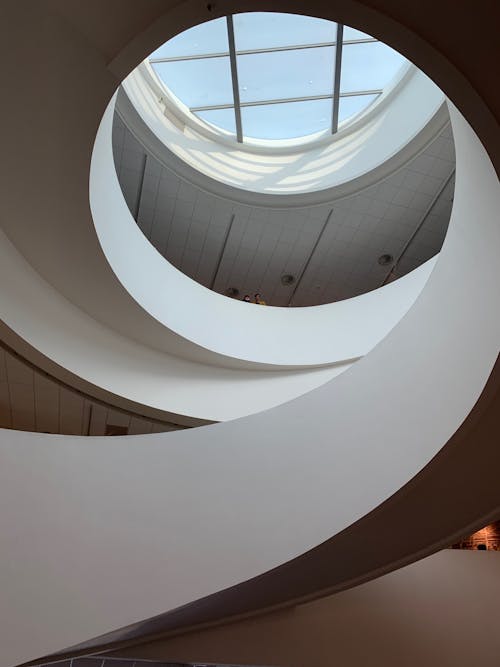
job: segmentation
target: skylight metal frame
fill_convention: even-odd
[[[288,45],[255,49],[235,50],[236,56],[247,55],[261,54],[285,51],[311,49],[316,48],[335,47],[337,43],[335,40],[330,42],[325,42],[301,44],[294,44]],[[198,54],[152,58],[148,59],[150,63],[159,63],[176,62],[216,58],[221,58],[230,56],[230,50],[223,52],[216,52],[204,54]],[[342,44],[360,44],[380,41],[375,38],[364,38],[345,40]]]
[[[234,107],[237,141],[242,144],[243,140],[243,137],[240,100],[239,89],[235,43],[233,17],[231,14],[226,17],[226,22],[228,37],[229,53],[231,72],[232,87]]]
[[[301,102],[308,101],[325,100],[334,98],[333,94],[325,94],[323,95],[315,95],[300,97],[282,98],[278,98],[245,102],[239,102],[239,108],[272,105],[286,103]],[[222,104],[192,107],[188,108],[192,113],[215,110],[231,109],[235,106],[231,103]],[[369,95],[378,95],[382,93],[382,89],[367,90],[338,93],[339,98]]]
[[[342,60],[343,38],[343,24],[337,23],[337,35],[335,53],[334,78],[333,81],[333,97],[332,114],[331,133],[334,134],[337,132],[338,128],[339,106],[340,102],[340,91],[341,69]]]
[[[250,49],[236,50],[233,15],[227,15],[226,20],[226,25],[228,40],[228,51],[220,52],[161,57],[149,59],[150,64],[171,63],[187,61],[223,58],[229,57],[233,100],[226,103],[188,107],[190,112],[194,114],[202,112],[234,109],[235,115],[236,138],[238,143],[243,143],[244,139],[243,126],[241,110],[243,108],[281,104],[325,100],[332,99],[332,116],[330,130],[332,135],[338,133],[340,100],[344,98],[368,95],[378,97],[383,93],[383,89],[367,89],[344,92],[340,92],[340,86],[342,67],[342,53],[344,45],[372,43],[380,42],[372,37],[348,39],[344,40],[344,24],[336,23],[336,37],[334,41],[288,45]],[[238,78],[237,57],[241,56],[322,48],[335,48],[333,67],[332,94],[311,95],[285,98],[271,98],[245,102],[241,102]]]

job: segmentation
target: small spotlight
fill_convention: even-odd
[[[393,259],[394,259],[392,255],[387,253],[382,255],[378,258],[378,264],[382,266],[386,266],[393,263]]]
[[[281,276],[281,281],[282,285],[287,286],[289,286],[295,283],[295,277],[291,274],[285,274]]]

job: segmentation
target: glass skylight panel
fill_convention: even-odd
[[[153,67],[160,79],[166,83],[168,87],[187,107],[192,108],[225,104],[234,105],[233,98],[229,56],[205,59],[176,61],[172,62],[152,63]]]
[[[339,104],[339,124],[345,122],[366,109],[376,100],[379,95],[376,94],[372,95],[360,95],[344,97],[340,97]]]
[[[342,55],[341,82],[340,92],[356,92],[362,90],[370,90],[383,89],[396,75],[405,61],[404,57],[386,45],[380,42],[352,44],[344,44]]]
[[[233,107],[225,109],[217,109],[194,112],[196,116],[213,126],[215,129],[219,128],[228,132],[234,135],[236,134],[235,112]]]
[[[280,140],[305,137],[322,132],[336,133],[339,123],[343,126],[374,102],[401,73],[405,59],[394,50],[361,31],[344,25],[341,59],[336,58],[337,23],[301,15],[255,12],[218,19],[199,25],[176,36],[153,53],[149,61],[160,80],[193,114],[214,128],[231,134],[239,141],[250,139]],[[234,50],[230,40],[231,24],[234,28]],[[231,72],[231,62],[236,63],[235,78]],[[340,73],[335,68],[340,61]],[[340,91],[337,85],[340,75]]]
[[[246,136],[253,138],[275,140],[291,139],[305,136],[330,129],[332,116],[332,99],[325,100],[310,100],[299,102],[254,106],[242,108],[242,121]]]
[[[335,41],[336,35],[336,23],[321,19],[298,15],[267,12],[257,12],[234,15],[236,51],[243,50],[269,48],[294,45],[315,44]]]
[[[333,47],[321,47],[297,51],[282,51],[238,56],[237,60],[240,95],[241,102],[259,101],[307,97],[322,95],[331,95],[333,87],[333,66],[335,53]]]
[[[213,53],[228,53],[228,38],[225,18],[220,18],[196,26],[177,35],[164,44],[151,54],[150,59],[208,54]]]
[[[343,33],[343,40],[344,42],[352,40],[373,39],[373,37],[368,34],[354,28],[348,26],[344,26]]]

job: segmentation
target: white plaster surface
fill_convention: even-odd
[[[344,371],[351,365],[350,361],[321,368],[282,370],[233,369],[201,363],[195,358],[190,360],[150,348],[120,334],[95,320],[61,296],[33,270],[0,230],[0,279],[4,287],[2,291],[2,314],[4,323],[21,338],[52,361],[83,380],[112,394],[167,413],[212,421],[224,421],[270,408],[310,390]]]
[[[457,151],[457,182],[452,222],[441,256],[422,293],[408,313],[376,348],[334,381],[280,407],[232,422],[167,434],[113,439],[62,437],[1,430],[0,514],[2,594],[0,599],[2,662],[6,665],[22,662],[173,608],[266,571],[324,541],[375,508],[408,481],[442,448],[466,417],[484,387],[498,353],[500,337],[498,250],[500,246],[500,230],[497,223],[500,195],[497,177],[482,146],[461,116],[451,108]]]

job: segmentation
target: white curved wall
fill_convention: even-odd
[[[100,240],[116,273],[144,314],[152,313],[163,335],[163,349],[155,349],[145,334],[144,344],[131,325],[131,311],[120,321],[124,305],[111,298],[111,327],[84,313],[89,307],[79,298],[72,304],[32,269],[4,235],[2,240],[0,270],[4,287],[2,308],[4,324],[30,346],[60,368],[48,367],[49,372],[70,372],[69,381],[79,383],[84,391],[97,391],[118,400],[122,399],[155,411],[155,416],[174,418],[188,424],[195,420],[224,421],[273,407],[302,394],[337,376],[376,345],[411,307],[427,280],[436,260],[384,288],[344,302],[304,309],[257,308],[222,297],[197,284],[166,262],[143,237],[125,205],[114,167],[111,148],[111,104],[100,128],[92,163],[92,205]],[[91,265],[95,262],[90,249],[82,243],[80,255]],[[227,368],[235,360],[249,362],[246,367]],[[160,293],[151,290],[151,283],[164,286]],[[200,351],[212,350],[212,357],[202,358]],[[31,358],[43,367],[45,359]],[[88,284],[81,281],[81,295]],[[89,315],[94,314],[95,298]],[[179,353],[179,340],[182,344],[182,357]]]
[[[90,178],[90,195],[92,214],[101,246],[117,277],[136,302],[168,329],[199,346],[225,356],[252,362],[281,366],[313,366],[344,362],[363,356],[379,342],[405,314],[420,293],[431,270],[432,262],[400,280],[384,287],[354,298],[330,304],[305,308],[256,308],[213,292],[190,279],[164,259],[142,234],[125,203],[115,170],[111,142],[114,99],[106,111],[95,142]],[[161,290],[152,290],[151,285],[161,286]]]
[[[334,381],[282,406],[245,419],[165,435],[111,439],[44,436],[8,431],[0,432],[3,464],[0,473],[1,532],[5,541],[0,557],[0,571],[7,574],[0,604],[3,659],[6,665],[27,660],[154,615],[261,573],[315,546],[363,516],[403,486],[438,452],[462,423],[482,391],[497,356],[500,338],[499,289],[500,280],[498,211],[500,203],[498,179],[482,146],[460,115],[451,108],[457,151],[457,183],[452,221],[443,251],[422,293],[408,313],[374,350]]]
[[[1,231],[0,233],[0,279],[3,285],[2,312],[4,323],[24,341],[46,357],[84,382],[82,389],[92,392],[92,387],[158,411],[166,417],[185,417],[197,420],[224,421],[270,408],[310,390],[341,373],[351,365],[350,361],[323,368],[285,371],[234,369],[211,365],[166,354],[147,347],[112,330],[93,319],[62,297],[31,268]],[[39,365],[43,365],[43,360],[33,359]]]
[[[500,642],[498,635],[498,602],[500,595],[500,554],[496,552],[461,551],[446,549],[418,562],[352,589],[318,600],[245,621],[137,646],[113,653],[121,657],[201,663],[328,667],[334,664],[349,667],[433,667],[437,665],[441,667],[497,667]]]

